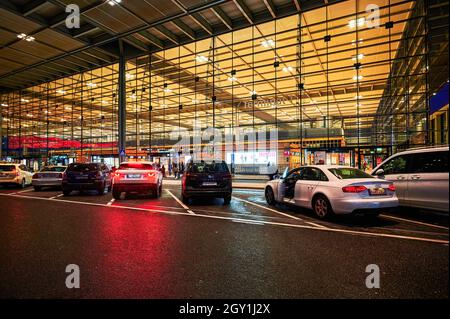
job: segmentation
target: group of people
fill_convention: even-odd
[[[163,177],[166,177],[168,173],[168,176],[172,176],[172,174],[175,179],[180,179],[183,174],[185,170],[185,164],[182,162],[178,163],[180,164],[174,163],[170,163],[168,166],[168,172],[167,171],[166,173],[166,168],[164,164],[160,167],[160,170],[163,175]]]

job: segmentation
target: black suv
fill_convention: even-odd
[[[188,202],[190,198],[197,197],[223,198],[226,205],[230,203],[232,194],[232,178],[226,162],[216,163],[215,162],[207,163],[203,162],[193,162],[189,163],[182,178],[182,198],[184,203]]]
[[[96,190],[102,196],[107,188],[109,192],[111,189],[111,172],[105,164],[97,163],[71,163],[63,175],[62,187],[64,196],[68,196],[74,190],[84,191],[85,190]]]

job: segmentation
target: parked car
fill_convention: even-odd
[[[82,191],[89,190],[96,190],[99,195],[103,195],[106,190],[111,191],[111,176],[110,171],[105,164],[97,163],[72,163],[67,168],[63,175],[62,186],[64,196],[68,196],[74,190]]]
[[[35,190],[36,191],[40,191],[44,187],[57,187],[61,188],[62,186],[63,175],[67,168],[67,166],[46,166],[38,172],[33,175],[32,184]]]
[[[318,217],[324,219],[336,214],[363,214],[375,216],[382,212],[392,210],[398,206],[398,200],[395,193],[395,187],[392,182],[380,180],[358,169],[349,167],[326,165],[319,165],[315,166],[306,166],[294,169],[287,173],[283,178],[267,182],[265,189],[266,202],[270,205],[281,203],[291,204],[313,210]]]
[[[162,181],[163,179],[162,174],[158,168],[153,164],[149,162],[123,162],[114,173],[112,191],[114,199],[120,199],[122,193],[150,193],[156,198],[160,197],[162,190]]]
[[[413,207],[444,212],[449,212],[449,146],[443,147],[415,149],[400,152],[393,155],[384,161],[371,172],[372,175],[395,183],[398,198],[401,206]]]
[[[18,186],[24,188],[28,185],[30,185],[32,181],[32,173],[26,166],[22,164],[10,163],[0,163],[0,185],[11,185]]]
[[[232,192],[232,178],[226,162],[216,163],[214,162],[210,163],[203,162],[193,162],[189,163],[182,177],[182,202],[187,203],[190,198],[200,197],[203,198],[207,197],[216,198],[223,198],[226,205],[231,202]]]

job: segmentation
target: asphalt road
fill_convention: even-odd
[[[448,216],[403,211],[373,219],[347,217],[325,222],[315,218],[311,212],[283,206],[267,207],[261,190],[236,189],[230,206],[224,206],[222,200],[198,200],[184,206],[180,201],[180,187],[166,184],[161,199],[138,197],[113,202],[111,195],[77,194],[64,198],[59,190],[45,190],[37,193],[30,189],[0,188],[0,298],[448,298]],[[71,263],[80,267],[81,289],[66,289],[66,267]],[[379,289],[368,289],[365,284],[366,268],[370,264],[378,265],[381,273]]]

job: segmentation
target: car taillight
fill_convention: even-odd
[[[58,176],[58,178],[63,178],[63,173],[59,173]]]
[[[388,187],[389,190],[393,192],[395,192],[396,188],[394,184],[390,184]]]
[[[62,175],[63,180],[67,180],[67,173],[64,172]]]
[[[346,186],[342,188],[343,192],[348,193],[360,193],[365,191],[368,189],[364,186]]]
[[[16,170],[12,173],[16,174],[14,175],[18,177],[19,175],[20,177],[20,172],[17,170]]]
[[[32,178],[35,179],[36,179],[40,178],[40,174],[34,174]]]
[[[156,176],[156,173],[155,172],[151,172],[147,174],[148,177],[152,177]]]

